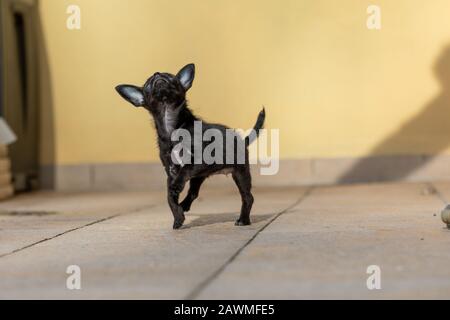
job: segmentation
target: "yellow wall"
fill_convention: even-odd
[[[246,128],[252,126],[262,105],[267,106],[267,128],[280,128],[282,158],[349,157],[376,154],[408,154],[449,152],[450,131],[450,98],[446,100],[450,76],[450,52],[444,50],[450,42],[450,0],[379,0],[375,1],[355,0],[188,0],[42,0],[40,9],[52,87],[56,162],[62,164],[105,162],[137,162],[157,159],[155,136],[146,111],[134,109],[116,94],[113,87],[120,83],[142,84],[155,70],[175,72],[186,63],[195,62],[197,66],[197,77],[189,96],[192,108],[206,120],[222,122],[233,127]],[[66,9],[69,4],[79,4],[82,15],[82,29],[76,32],[66,29]],[[369,31],[366,26],[368,4],[379,4],[382,10],[382,31]],[[43,162],[54,161],[43,155]]]

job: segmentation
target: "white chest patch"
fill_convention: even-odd
[[[179,110],[171,110],[167,107],[165,107],[164,114],[164,126],[167,133],[171,133],[174,130],[177,123],[178,116]]]

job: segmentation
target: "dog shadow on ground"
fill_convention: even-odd
[[[193,228],[221,223],[232,222],[234,223],[239,217],[239,213],[235,212],[231,213],[227,213],[205,214],[187,214],[187,216],[191,216],[195,219],[189,223],[183,226],[183,229]],[[267,214],[263,215],[252,215],[251,218],[253,224],[260,222],[265,221],[273,217],[275,214]]]

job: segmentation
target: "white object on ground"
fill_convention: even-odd
[[[0,117],[0,144],[8,145],[13,143],[17,141],[17,137],[10,127],[9,126],[4,119],[5,118]]]

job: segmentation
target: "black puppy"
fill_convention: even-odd
[[[160,157],[168,177],[168,202],[174,217],[173,229],[181,228],[185,219],[184,212],[189,212],[192,202],[198,197],[199,189],[206,178],[212,175],[222,173],[226,174],[231,173],[242,197],[242,206],[240,216],[235,225],[241,226],[250,224],[250,213],[254,199],[251,193],[251,178],[247,147],[257,138],[259,131],[263,126],[265,118],[265,109],[261,111],[251,134],[243,139],[234,131],[222,125],[208,123],[196,117],[187,106],[186,93],[191,87],[195,76],[195,64],[189,64],[180,70],[176,76],[168,73],[156,73],[141,87],[130,85],[120,85],[115,88],[121,96],[136,107],[143,107],[148,110],[153,117],[157,132]],[[172,138],[175,131],[185,129],[193,138],[189,144],[194,150],[194,154],[188,150],[182,150],[183,158],[188,160],[179,161],[181,153],[174,157],[174,153],[177,142]],[[216,149],[211,153],[216,161],[212,163],[198,158],[198,148],[202,150],[218,140],[222,140],[223,149]],[[212,129],[221,134],[223,138],[215,136],[209,140],[195,134],[200,123],[202,136],[208,129]],[[185,199],[179,204],[179,196],[188,180],[190,183],[190,188]],[[230,130],[233,134],[229,134]]]

